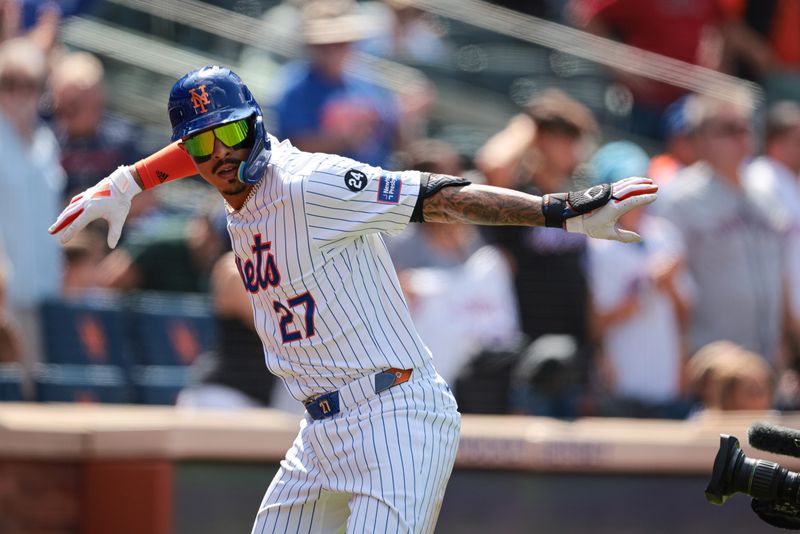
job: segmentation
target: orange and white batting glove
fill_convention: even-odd
[[[109,224],[107,240],[109,248],[114,248],[118,242],[134,196],[142,191],[141,187],[135,181],[133,176],[126,166],[121,166],[110,175],[94,186],[75,196],[59,216],[53,225],[48,229],[49,233],[55,235],[60,233],[59,239],[62,244],[66,244],[81,230],[91,222],[98,219],[105,219]]]
[[[609,184],[603,184],[581,191],[543,195],[543,208],[546,226],[563,228],[570,232],[582,233],[592,237],[632,243],[640,241],[640,236],[634,232],[617,228],[617,222],[620,216],[631,210],[651,203],[656,199],[658,186],[648,178],[632,177]]]

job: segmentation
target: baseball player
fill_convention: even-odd
[[[639,236],[615,227],[619,215],[655,200],[657,188],[648,178],[632,178],[582,191],[537,197],[505,189],[472,184],[464,178],[411,171],[392,172],[335,155],[303,152],[265,132],[261,108],[240,78],[225,67],[209,66],[188,73],[173,86],[168,105],[174,143],[132,166],[123,167],[73,199],[49,230],[65,243],[89,222],[101,217],[109,221],[108,246],[116,245],[133,196],[146,188],[198,173],[224,197],[236,265],[251,299],[256,327],[263,343],[266,365],[307,409],[298,434],[261,502],[252,532],[432,532],[457,450],[460,420],[453,394],[434,368],[431,355],[416,332],[381,234],[399,232],[410,222],[460,222],[508,225],[549,225],[602,238],[633,242]]]

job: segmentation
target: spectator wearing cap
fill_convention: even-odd
[[[661,187],[667,186],[682,169],[695,163],[698,157],[693,135],[689,122],[686,116],[686,108],[689,101],[694,98],[691,94],[680,98],[668,106],[662,118],[662,129],[665,146],[663,152],[653,157],[645,174]]]
[[[784,325],[784,295],[785,255],[788,227],[773,210],[764,206],[744,184],[745,165],[752,148],[751,110],[744,106],[703,96],[692,100],[687,111],[694,132],[700,161],[682,171],[654,208],[679,229],[686,247],[687,267],[698,288],[688,332],[689,350],[694,351],[712,341],[729,340],[765,357],[774,365],[778,365]]]
[[[688,405],[682,397],[685,356],[685,331],[693,293],[692,282],[686,270],[686,251],[680,233],[669,221],[640,210],[633,210],[620,219],[620,227],[640,233],[642,241],[634,245],[608,246],[600,240],[589,240],[589,277],[593,308],[593,324],[601,346],[594,358],[604,394],[599,395],[598,414],[610,416],[683,418],[688,414]],[[595,182],[600,183],[643,174],[649,162],[647,155],[639,146],[627,141],[617,141],[601,148],[590,161]]]
[[[378,166],[387,166],[398,141],[401,118],[393,95],[375,84],[351,75],[346,68],[353,56],[354,44],[368,35],[369,21],[356,11],[355,3],[345,0],[313,0],[303,7],[302,33],[308,56],[307,60],[289,64],[282,71],[283,85],[274,107],[278,138],[289,138],[294,145],[305,151],[335,153]]]

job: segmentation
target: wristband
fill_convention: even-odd
[[[608,203],[611,197],[612,189],[610,184],[601,184],[588,189],[566,193],[545,194],[542,198],[542,210],[545,220],[545,226],[550,227],[563,228],[566,220],[592,211]]]
[[[139,174],[145,190],[168,182],[197,174],[197,170],[190,156],[181,149],[176,141],[155,153],[137,162],[134,166]]]

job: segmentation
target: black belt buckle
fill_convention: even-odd
[[[305,408],[314,421],[332,417],[340,412],[339,395],[339,391],[335,391],[318,396],[305,404]]]

